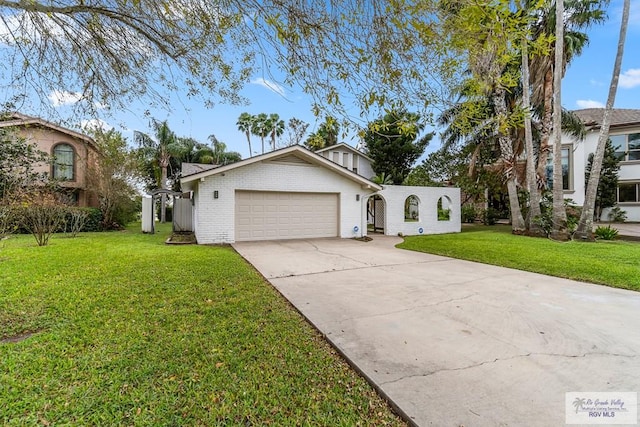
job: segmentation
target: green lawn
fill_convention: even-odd
[[[546,239],[511,235],[509,226],[465,226],[462,233],[454,234],[407,237],[398,247],[413,250],[534,272],[627,289],[640,290],[640,243],[619,241],[599,241],[595,243],[589,243],[573,241],[561,243]]]
[[[155,236],[141,234],[136,226],[124,232],[82,234],[77,239],[54,235],[48,247],[37,247],[32,236],[17,236],[0,243],[0,424],[7,425],[332,425],[404,425],[369,385],[346,364],[323,339],[259,274],[229,247],[163,245],[168,230]],[[34,334],[20,342],[9,342],[9,338],[28,333]]]

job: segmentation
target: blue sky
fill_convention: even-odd
[[[242,91],[242,95],[251,101],[249,106],[233,106],[220,103],[208,110],[200,100],[188,98],[185,94],[175,93],[170,95],[172,111],[152,110],[150,115],[160,120],[167,119],[171,127],[179,136],[192,137],[202,142],[207,142],[207,137],[212,134],[227,144],[228,149],[240,152],[244,158],[249,155],[245,136],[237,130],[236,123],[238,117],[244,110],[252,114],[265,113],[278,113],[283,120],[295,117],[310,123],[309,132],[317,128],[317,121],[311,111],[312,100],[298,88],[285,87],[275,82],[270,76],[256,74]],[[562,102],[566,108],[573,109],[605,106],[618,40],[622,0],[613,0],[608,9],[609,20],[604,24],[589,29],[590,43],[581,56],[575,59],[570,66],[563,81]],[[632,1],[630,18],[620,84],[615,104],[616,108],[640,108],[640,2]],[[129,111],[114,114],[104,120],[131,138],[134,130],[149,132],[149,118],[143,114],[148,107],[142,102],[138,105],[131,105]],[[439,141],[436,135],[427,151],[438,149]],[[252,142],[254,152],[259,148],[260,140],[254,136]],[[344,141],[355,146],[357,139],[347,137]]]

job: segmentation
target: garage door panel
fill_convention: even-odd
[[[320,237],[334,237],[338,235],[338,193],[296,193],[236,191],[235,216],[236,240],[267,240]]]

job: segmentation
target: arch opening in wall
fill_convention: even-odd
[[[367,201],[367,232],[379,232],[384,233],[385,229],[386,205],[384,198],[377,194],[370,197]]]
[[[404,222],[415,222],[419,221],[419,201],[418,197],[414,195],[410,195],[405,199],[404,208]]]
[[[451,221],[451,208],[452,204],[451,199],[447,196],[442,196],[438,199],[437,208],[437,215],[438,221]]]

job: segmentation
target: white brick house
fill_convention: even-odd
[[[613,109],[610,130],[610,137],[617,152],[621,159],[620,166],[618,192],[618,206],[627,213],[627,221],[640,222],[640,109]],[[563,135],[562,161],[563,165],[563,183],[565,198],[571,198],[577,205],[583,205],[586,190],[585,173],[589,154],[595,152],[599,136],[600,127],[605,109],[584,109],[573,111],[583,122],[587,128],[587,134],[584,140],[578,141],[571,137]],[[601,220],[607,221],[610,209],[604,209]]]
[[[197,172],[181,177],[182,190],[193,194],[194,230],[198,243],[205,244],[253,240],[269,240],[326,237],[339,237],[346,238],[361,237],[367,235],[369,198],[376,195],[383,207],[384,234],[424,234],[460,231],[459,190],[450,188],[380,186],[350,169],[300,146],[292,146],[216,168]],[[418,213],[405,224],[405,193],[416,196]],[[449,210],[450,220],[438,220],[438,200]]]

